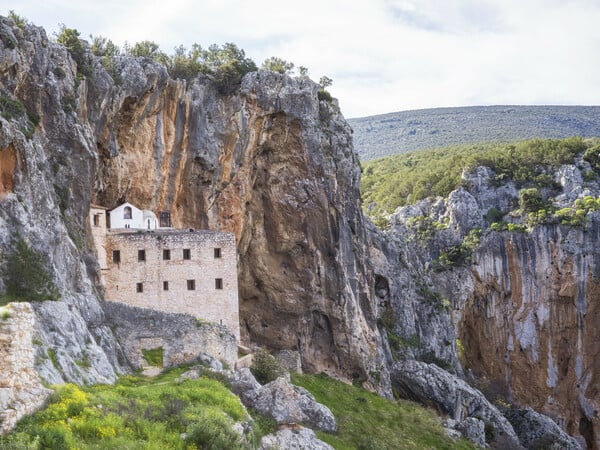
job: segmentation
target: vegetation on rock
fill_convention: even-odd
[[[5,287],[5,293],[0,295],[0,304],[5,304],[12,301],[33,301],[56,300],[60,299],[60,294],[52,279],[45,268],[42,255],[34,250],[21,238],[17,236],[12,243],[12,252],[6,259],[4,268],[0,274],[2,275]]]
[[[251,370],[257,381],[263,385],[272,381],[273,381],[279,377],[285,375],[286,371],[279,361],[265,349],[261,347],[254,355]]]
[[[261,66],[261,70],[277,72],[278,73],[285,74],[289,73],[293,70],[295,65],[291,62],[289,62],[281,58],[273,56],[265,60]]]
[[[376,217],[391,213],[398,207],[414,203],[427,197],[446,196],[461,185],[461,175],[464,170],[469,170],[479,166],[489,167],[496,173],[493,182],[500,183],[511,180],[519,187],[530,188],[555,188],[551,174],[559,165],[573,163],[577,155],[582,154],[593,146],[592,142],[577,137],[560,140],[534,140],[502,145],[494,144],[443,148],[412,152],[363,163],[362,190],[363,202],[369,216]]]

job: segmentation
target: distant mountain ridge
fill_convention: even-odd
[[[354,130],[354,146],[363,161],[420,149],[484,142],[507,142],[535,138],[563,138],[572,136],[591,137],[600,136],[600,106],[527,106],[501,105],[492,106],[452,107],[404,111],[347,120]]]

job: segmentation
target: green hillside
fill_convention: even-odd
[[[80,387],[70,384],[55,386],[56,390],[45,409],[21,420],[13,432],[0,438],[0,448],[8,450],[27,449],[35,450],[48,449],[186,449],[258,449],[262,435],[276,431],[276,422],[250,410],[253,420],[252,430],[242,439],[233,429],[234,422],[250,420],[239,398],[230,392],[224,376],[205,369],[202,378],[181,380],[177,379],[186,369],[182,367],[170,370],[156,377],[124,376],[114,385],[102,385]],[[439,419],[434,412],[415,403],[402,400],[387,400],[359,387],[349,385],[322,375],[303,375],[293,374],[293,381],[311,392],[334,412],[339,428],[336,433],[318,432],[319,437],[338,449],[375,448],[380,449],[471,449],[474,445],[464,440],[456,441],[446,436]]]
[[[462,169],[483,165],[490,167],[496,172],[497,182],[507,179],[515,181],[518,186],[552,186],[553,180],[550,171],[562,164],[571,163],[575,160],[575,156],[591,149],[590,154],[600,151],[595,139],[569,138],[561,140],[533,140],[510,144],[495,144],[467,145],[416,151],[365,162],[363,168],[361,188],[364,208],[371,217],[376,218],[393,212],[397,207],[406,205],[431,196],[446,196],[453,190],[460,186]]]
[[[440,108],[398,112],[368,117],[347,119],[354,130],[354,145],[363,161],[415,150],[479,143],[504,143],[536,138],[564,138],[573,136],[590,137],[600,136],[600,106],[476,106],[474,107]]]

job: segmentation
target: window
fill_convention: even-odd
[[[215,289],[219,290],[223,289],[223,279],[221,278],[216,278],[215,281]]]
[[[136,292],[139,293],[143,293],[143,283],[136,283]]]
[[[163,260],[170,260],[171,258],[171,256],[170,249],[163,249]]]
[[[146,261],[146,257],[145,250],[138,250],[138,261],[140,262],[144,262]]]
[[[120,254],[120,250],[113,250],[112,255],[112,259],[114,264],[115,263],[119,264],[121,261]]]
[[[190,260],[191,258],[191,250],[189,249],[183,249],[183,259],[186,260]]]
[[[128,206],[127,205],[124,209],[124,214],[123,219],[132,219],[132,208]]]
[[[159,213],[160,223],[160,227],[164,227],[169,228],[171,227],[171,221],[170,212],[162,211]]]
[[[95,227],[99,227],[100,225],[100,214],[94,214],[93,219],[93,223]]]
[[[221,258],[221,248],[214,248],[214,257],[215,259],[220,258]]]
[[[190,290],[195,290],[195,280],[187,280],[187,289]]]
[[[168,291],[169,289],[169,282],[167,281],[163,281],[163,289],[164,291]]]
[[[150,318],[149,321],[149,325],[150,327],[154,327],[156,326],[156,322],[154,318]]]

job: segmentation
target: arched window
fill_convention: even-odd
[[[132,208],[128,206],[127,205],[124,209],[124,219],[132,219]]]

